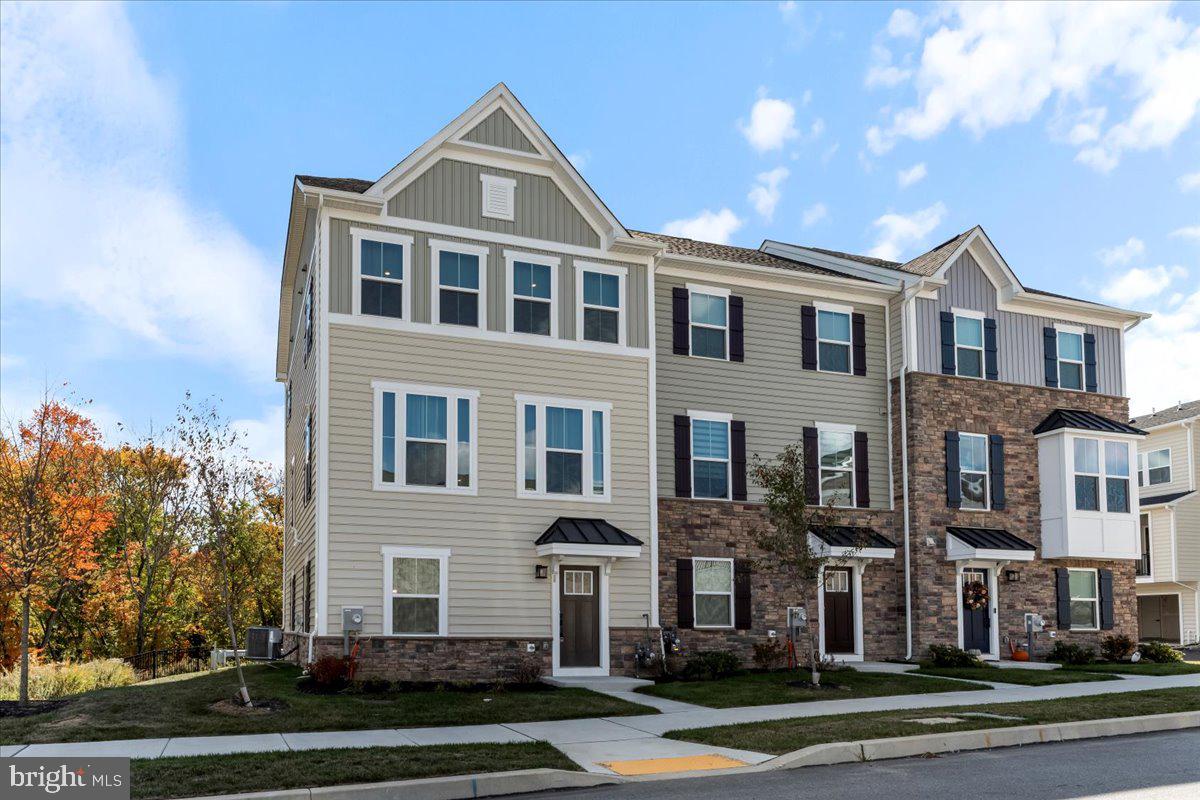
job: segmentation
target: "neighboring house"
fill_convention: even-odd
[[[844,660],[910,655],[933,643],[956,643],[997,659],[1009,638],[1023,639],[1025,612],[1041,613],[1059,638],[1093,643],[1108,630],[1137,635],[1133,572],[1139,555],[1137,494],[1130,486],[1140,432],[1127,424],[1123,334],[1145,315],[1025,289],[978,226],[906,264],[771,241],[754,250],[627,230],[506,88],[500,84],[377,181],[296,176],[281,283],[277,377],[287,384],[284,627],[300,661],[343,650],[343,616],[362,611],[357,644],[363,674],[442,679],[501,678],[532,657],[555,675],[630,673],[638,644],[657,646],[659,627],[677,627],[686,650],[728,648],[749,659],[754,644],[785,633],[795,595],[753,544],[764,515],[749,465],[793,442],[803,446],[810,503],[835,506],[833,525],[813,532],[813,545],[839,558],[822,577],[811,618],[823,653]],[[961,586],[978,580],[989,588],[986,608],[964,608]]]
[[[1193,644],[1200,640],[1200,495],[1197,491],[1197,472],[1200,468],[1200,453],[1197,449],[1196,429],[1200,419],[1200,401],[1193,401],[1133,419],[1129,423],[1147,431],[1148,435],[1139,446],[1137,470],[1140,490],[1140,559],[1136,577],[1141,637],[1182,644]]]

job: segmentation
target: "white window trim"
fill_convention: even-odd
[[[735,589],[734,558],[721,558],[695,557],[691,559],[693,567],[693,628],[700,629],[720,630],[734,628],[735,622]],[[696,589],[696,563],[701,562],[725,562],[729,564],[730,582],[728,592],[703,591]],[[729,623],[722,625],[702,625],[697,622],[696,598],[701,595],[729,596]]]
[[[1134,484],[1135,474],[1136,455],[1130,455],[1131,446],[1129,441],[1111,438],[1084,436],[1072,436],[1069,450],[1071,461],[1071,510],[1076,514],[1089,515],[1110,514],[1123,516],[1138,513],[1140,510],[1132,493],[1139,488]],[[1098,508],[1095,510],[1078,508],[1075,494],[1074,479],[1075,475],[1090,476],[1098,478],[1097,502]],[[1098,473],[1077,471],[1074,460],[1074,440],[1091,440],[1097,442]],[[1122,445],[1126,449],[1128,469],[1128,474],[1124,475],[1114,474],[1110,476],[1107,472],[1105,448],[1109,443]],[[1126,480],[1128,484],[1126,494],[1128,508],[1124,511],[1117,510],[1109,511],[1107,503],[1107,480],[1110,478]]]
[[[960,493],[961,495],[961,477],[962,473],[981,474],[976,470],[966,470],[962,469],[961,442],[964,437],[982,438],[984,443],[985,469],[982,473],[984,477],[984,508],[968,508],[960,505],[960,510],[970,512],[991,511],[990,480],[990,441],[988,435],[976,433],[959,431],[959,451]]]
[[[575,340],[581,342],[587,341],[598,345],[625,346],[627,321],[626,314],[626,288],[628,268],[576,260],[574,264],[575,268]],[[584,306],[584,272],[591,272],[616,276],[618,280],[618,305],[616,309],[606,306]],[[593,342],[584,338],[584,310],[589,307],[609,311],[616,310],[618,317],[618,340],[615,344],[606,342]]]
[[[517,456],[516,489],[517,497],[606,503],[611,501],[612,489],[612,406],[611,402],[546,397],[517,394],[515,398],[516,412],[516,452]],[[582,491],[579,495],[546,492],[546,407],[579,409],[583,414]],[[524,487],[525,468],[524,417],[527,404],[536,407],[536,457],[537,461],[536,490],[529,490]],[[592,414],[595,410],[602,412],[604,420],[603,444],[604,450],[604,491],[601,495],[592,493],[594,473],[593,460],[593,427]],[[554,451],[559,452],[579,452],[575,451]]]
[[[729,320],[729,298],[732,292],[727,288],[716,287],[689,283],[685,285],[688,292],[688,344],[689,356],[706,360],[723,361],[730,361]],[[705,323],[693,322],[691,316],[691,302],[693,294],[700,294],[724,298],[726,308],[726,322],[724,326],[718,326]],[[722,330],[724,334],[724,357],[720,358],[709,356],[696,355],[691,348],[691,330],[693,326],[713,330]]]
[[[1086,344],[1085,340],[1086,328],[1079,326],[1069,325],[1061,323],[1055,323],[1054,327],[1056,332],[1056,370],[1058,381],[1058,388],[1070,391],[1076,391],[1085,392],[1087,386],[1086,363]],[[1080,336],[1080,344],[1081,360],[1067,359],[1062,356],[1062,349],[1059,345],[1058,338],[1063,333],[1076,335]],[[1070,364],[1078,364],[1080,368],[1080,387],[1076,389],[1063,386],[1061,368],[1064,362]]]
[[[1137,575],[1135,570],[1135,582],[1141,582],[1145,583],[1154,582],[1154,573],[1155,559],[1153,553],[1154,530],[1153,515],[1150,511],[1140,511],[1138,522],[1139,563],[1142,555],[1148,556],[1148,563],[1149,569],[1147,575]],[[1145,519],[1145,547],[1143,550],[1143,530],[1142,519],[1143,515]]]
[[[1075,436],[1071,438],[1070,451],[1072,480],[1071,485],[1071,508],[1076,513],[1092,514],[1103,513],[1106,508],[1106,504],[1104,480],[1104,453],[1101,439],[1095,437]],[[1075,482],[1077,476],[1095,477],[1097,481],[1097,509],[1082,509],[1078,507],[1078,494]],[[1097,472],[1081,471],[1076,463],[1076,455],[1075,442],[1085,440],[1096,442],[1097,456]]]
[[[843,375],[852,375],[854,370],[853,339],[853,307],[821,302],[813,302],[817,317],[816,321],[817,339],[817,368],[819,372]],[[819,316],[822,311],[846,315],[850,337],[844,341],[833,339],[826,339],[820,336],[820,320]],[[847,371],[826,369],[821,365],[820,346],[822,342],[845,346],[847,350]]]
[[[432,638],[448,636],[448,562],[451,555],[451,548],[431,548],[396,546],[382,546],[381,551],[383,563],[383,635],[390,637],[419,638]],[[435,559],[439,560],[439,629],[437,634],[421,633],[393,633],[392,602],[393,577],[392,561],[396,558]]]
[[[559,338],[559,315],[558,292],[560,259],[556,257],[511,250],[504,250],[506,268],[505,293],[506,298],[505,315],[506,320],[505,330],[515,338],[535,342]],[[538,334],[518,333],[514,331],[514,323],[513,304],[516,297],[513,286],[514,266],[517,261],[550,267],[551,283],[550,297],[548,301],[542,298],[520,298],[538,302],[548,302],[550,307],[550,333],[549,337]]]
[[[403,249],[403,276],[400,280],[384,279],[373,276],[366,276],[367,279],[400,284],[402,288],[401,320],[412,321],[411,308],[412,290],[414,283],[412,278],[415,267],[413,259],[413,237],[403,234],[359,228],[351,228],[352,248],[352,301],[351,314],[354,316],[391,319],[380,315],[361,314],[361,282],[364,277],[361,272],[361,242],[365,240],[400,245]]]
[[[857,506],[855,472],[856,466],[855,459],[853,434],[856,430],[856,426],[847,424],[815,422],[814,426],[817,430],[818,484],[820,505],[825,506],[824,490],[821,486],[820,475],[826,469],[841,472],[848,472],[850,479],[850,502],[846,505],[835,505],[834,508],[853,508]],[[825,468],[820,464],[821,432],[851,433],[851,462],[848,470],[841,468]]]
[[[492,174],[482,173],[480,176],[482,193],[481,200],[481,217],[504,220],[511,222],[515,220],[515,195],[516,179]],[[489,211],[488,198],[494,185],[502,187],[507,191],[507,202],[508,214],[498,213]]]
[[[373,489],[380,491],[469,495],[478,495],[478,390],[391,382],[377,380],[372,382],[373,398]],[[447,398],[446,487],[406,485],[405,461],[406,452],[406,398],[408,394],[432,395]],[[385,391],[396,393],[396,424],[395,483],[387,483],[382,480],[382,430],[383,414],[382,395]],[[457,403],[458,399],[468,399],[470,406],[470,487],[457,487]]]
[[[862,575],[866,562],[861,559],[862,552],[858,551],[860,556],[844,559],[840,562],[821,565],[818,575],[817,592],[817,610],[819,621],[819,653],[822,658],[828,656],[839,662],[859,662],[864,660],[864,631],[864,616],[862,598]],[[850,569],[850,588],[854,610],[855,644],[853,653],[845,653],[829,654],[826,645],[825,614],[825,571],[827,567]]]
[[[445,287],[454,291],[468,293],[475,292],[478,296],[478,323],[474,328],[481,330],[487,330],[487,263],[489,248],[477,245],[434,239],[429,239],[430,255],[430,272],[431,294],[430,303],[431,323],[436,325],[441,324],[440,315],[440,291],[443,287],[440,282],[440,253],[451,252],[477,256],[479,260],[479,285],[477,290],[464,289],[459,287]],[[473,326],[445,323],[451,327],[471,330]]]
[[[986,315],[982,312],[969,309],[954,308],[950,309],[954,317],[954,341],[955,363],[955,376],[972,379],[985,380],[987,372],[985,348],[986,344],[986,332],[984,328],[984,322]],[[958,317],[976,320],[980,322],[980,330],[981,346],[977,347],[969,345],[960,345],[957,340],[957,321]],[[959,369],[958,351],[960,347],[964,349],[979,351],[980,372],[979,376],[962,374]]]
[[[1173,464],[1172,459],[1173,455],[1171,447],[1165,447],[1152,450],[1143,451],[1138,453],[1138,471],[1144,482],[1139,484],[1139,488],[1168,484],[1173,482]],[[1152,484],[1150,481],[1150,475],[1149,456],[1154,453],[1165,452],[1167,453],[1167,463],[1165,468],[1168,470],[1168,477],[1166,481],[1162,481]],[[1153,469],[1163,469],[1161,467]]]
[[[727,413],[695,410],[688,410],[687,414],[689,418],[689,459],[691,478],[691,490],[692,498],[713,501],[732,502],[732,415]],[[727,478],[726,494],[725,498],[698,497],[696,493],[695,480],[695,470],[694,466],[696,459],[693,452],[692,440],[692,432],[693,424],[696,420],[723,423],[727,426],[727,440],[729,444],[729,453],[725,462],[727,466],[726,472]],[[705,458],[700,460],[719,462],[720,459]]]
[[[1097,568],[1068,568],[1068,588],[1070,584],[1069,578],[1071,572],[1087,572],[1092,574],[1095,593],[1095,598],[1077,598],[1081,602],[1091,602],[1093,606],[1093,618],[1094,624],[1089,626],[1077,626],[1072,619],[1070,631],[1100,631],[1100,588]],[[1069,604],[1076,602],[1075,596],[1071,593],[1069,588]]]

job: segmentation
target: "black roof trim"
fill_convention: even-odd
[[[1139,503],[1141,507],[1160,505],[1164,505],[1188,496],[1195,493],[1193,489],[1140,498]]]
[[[1093,431],[1104,433],[1114,433],[1144,436],[1145,432],[1126,423],[1114,421],[1089,411],[1074,409],[1056,409],[1032,431],[1036,435],[1060,429],[1069,429]]]
[[[1027,551],[1032,551],[1036,549],[1033,545],[1020,538],[1001,529],[958,527],[946,527],[947,532],[959,539],[966,544],[977,549]]]
[[[558,517],[535,542],[535,545],[559,543],[613,546],[641,546],[643,542],[602,519]]]
[[[326,188],[363,194],[374,185],[375,181],[351,178],[337,178],[306,175],[296,175],[296,179],[306,186],[317,188]]]
[[[895,549],[896,545],[890,540],[868,527],[862,527],[838,525],[811,528],[811,532],[826,544],[833,547],[859,548],[857,547]]]

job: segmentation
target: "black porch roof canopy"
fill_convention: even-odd
[[[1034,545],[1002,529],[962,527],[947,527],[947,556],[949,560],[1032,561],[1035,553]]]
[[[627,558],[640,556],[642,541],[602,519],[559,517],[534,541],[538,556],[554,555],[591,556]]]
[[[1097,433],[1145,436],[1146,432],[1128,424],[1112,420],[1089,411],[1073,409],[1056,409],[1032,430],[1035,436],[1063,429],[1088,431]]]
[[[895,543],[868,527],[837,525],[829,526],[815,526],[810,529],[809,545],[817,554],[830,557],[883,558],[893,558],[895,554]]]

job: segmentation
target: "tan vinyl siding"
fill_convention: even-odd
[[[329,634],[338,634],[342,606],[364,606],[366,633],[376,635],[382,630],[382,545],[449,547],[449,632],[451,636],[548,636],[550,632],[551,582],[534,578],[534,540],[559,516],[602,517],[646,543],[640,560],[616,562],[611,573],[611,626],[641,626],[650,608],[650,536],[648,425],[648,359],[551,350],[517,344],[461,341],[432,335],[387,331],[334,323],[330,332],[330,541]],[[478,390],[478,496],[382,491],[373,489],[373,379]],[[523,498],[516,496],[517,441],[516,393],[611,402],[612,502],[601,503]]]
[[[553,181],[547,177],[442,158],[387,202],[387,212],[390,216],[587,247],[598,248],[601,242],[599,235]],[[482,217],[482,195],[481,174],[496,175],[516,180],[514,221]]]
[[[1144,512],[1150,514],[1151,532],[1150,536],[1151,542],[1150,552],[1151,556],[1151,578],[1155,581],[1176,580],[1174,561],[1174,555],[1172,543],[1171,514],[1169,510],[1163,509],[1152,509]],[[1140,521],[1139,520],[1139,538],[1141,535]]]
[[[901,295],[896,295],[888,301],[888,312],[889,334],[887,346],[890,352],[891,377],[898,375],[903,366],[903,301]]]
[[[867,376],[858,376],[806,371],[801,366],[801,306],[820,299],[791,293],[738,286],[735,277],[724,283],[714,277],[692,282],[726,287],[744,299],[745,362],[737,363],[674,355],[672,351],[672,289],[690,281],[660,274],[656,277],[658,486],[661,497],[675,497],[673,416],[692,410],[729,413],[746,423],[747,456],[773,457],[784,445],[801,442],[803,429],[817,422],[851,424],[868,435],[871,508],[889,507],[887,415],[888,402],[883,307],[872,304],[853,307],[865,315],[867,343]],[[761,500],[761,491],[748,479],[748,499]]]
[[[498,108],[480,123],[461,137],[465,141],[529,153],[538,153],[537,149],[521,131],[504,110]]]
[[[1152,432],[1138,444],[1138,453],[1143,456],[1149,452],[1167,448],[1171,449],[1171,482],[1143,486],[1140,491],[1142,497],[1160,495],[1189,489],[1188,440],[1188,430],[1181,425],[1173,425]]]
[[[1176,508],[1176,531],[1178,555],[1178,580],[1187,581],[1200,581],[1200,497],[1193,495],[1180,502]]]

